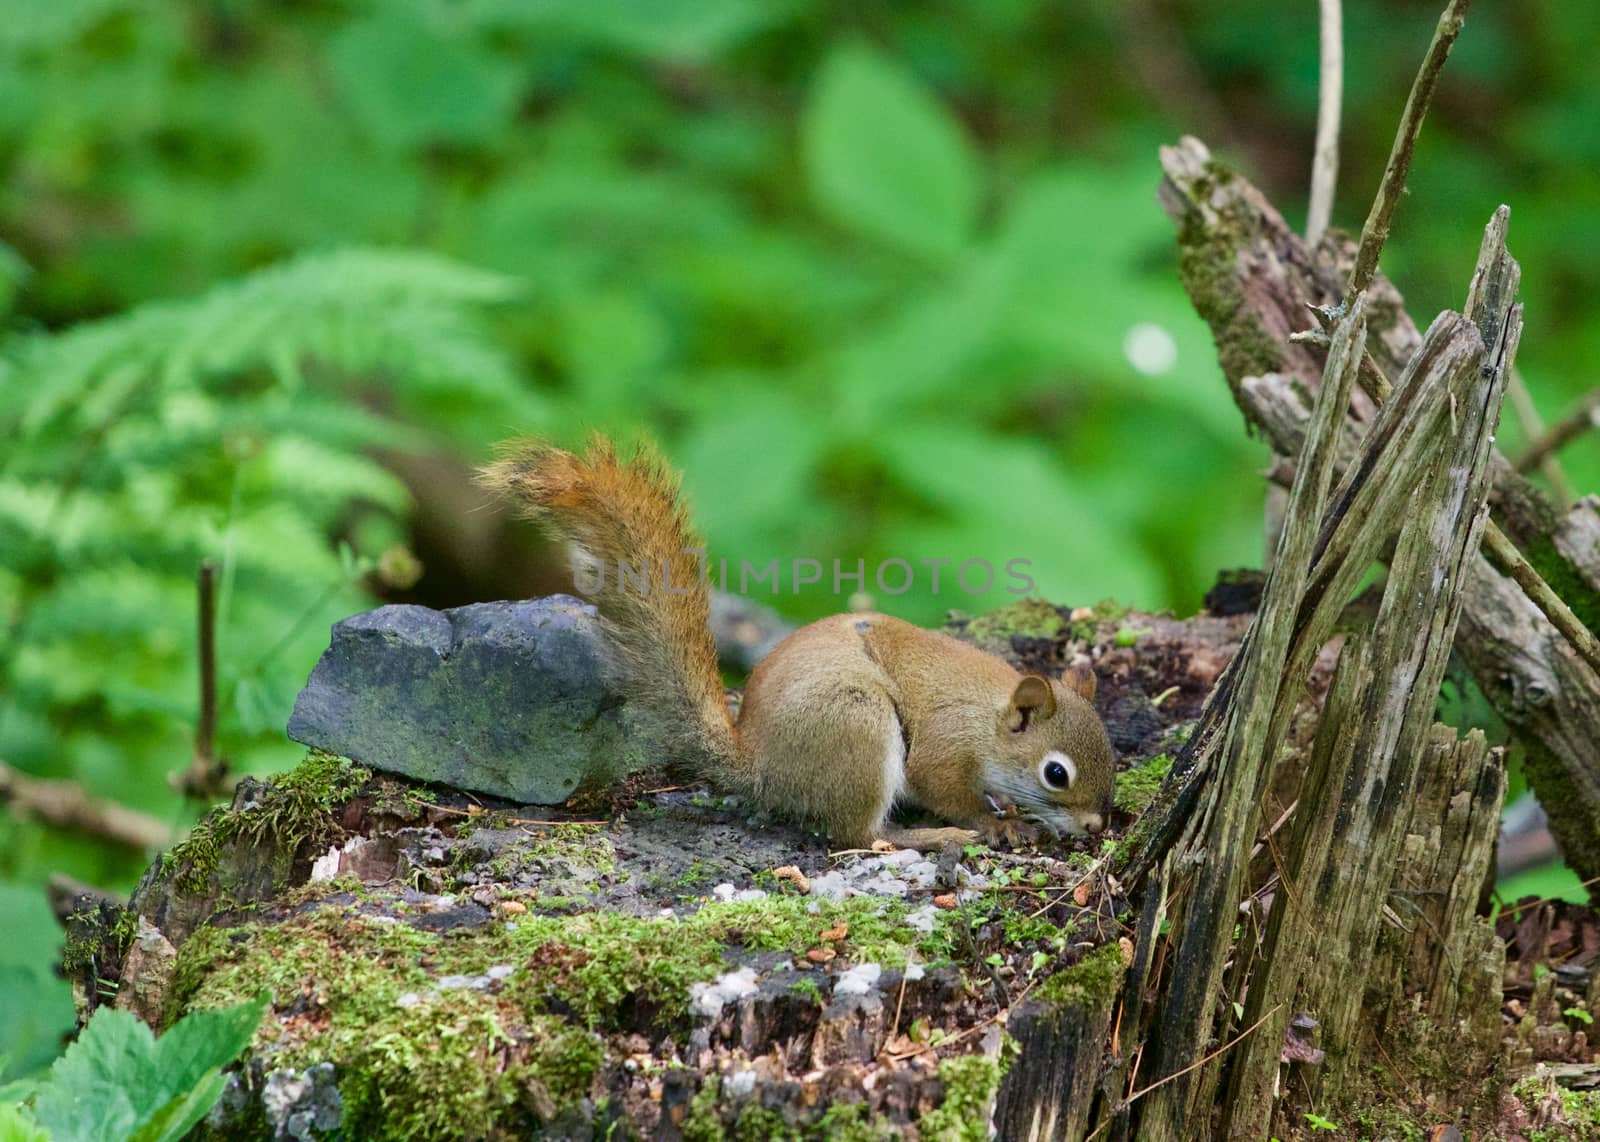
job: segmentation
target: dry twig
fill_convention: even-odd
[[[1363,229],[1355,264],[1343,303],[1346,308],[1370,285],[1376,272],[1380,253],[1388,235],[1394,212],[1408,176],[1416,141],[1443,67],[1463,24],[1469,0],[1450,0],[1438,23],[1434,36],[1409,95],[1379,190]]]
[[[92,796],[73,780],[33,778],[0,761],[0,801],[7,801],[17,810],[59,827],[83,831],[131,848],[143,850],[163,849],[174,841],[174,831],[160,820],[114,802]]]
[[[1600,642],[1528,562],[1512,542],[1493,521],[1489,520],[1484,532],[1482,551],[1494,568],[1513,579],[1552,624],[1595,671],[1600,675]]]
[[[1507,395],[1527,437],[1531,440],[1537,440],[1544,436],[1546,429],[1519,370],[1513,368],[1509,379]],[[1564,512],[1570,509],[1573,500],[1565,473],[1558,459],[1551,455],[1541,462],[1541,469],[1549,481],[1558,507]]]
[[[1319,0],[1320,20],[1320,61],[1318,118],[1306,231],[1307,244],[1313,247],[1319,242],[1329,224],[1337,180],[1338,164],[1338,138],[1342,101],[1343,46],[1341,0]]]
[[[1558,451],[1587,430],[1600,428],[1600,388],[1595,388],[1584,396],[1576,409],[1540,435],[1516,461],[1514,467],[1520,473],[1526,473],[1541,465]]]

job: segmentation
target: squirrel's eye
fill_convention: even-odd
[[[1054,789],[1063,790],[1069,787],[1075,776],[1075,767],[1069,758],[1059,754],[1048,755],[1040,768],[1040,776],[1044,784]]]

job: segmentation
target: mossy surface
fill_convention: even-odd
[[[1100,625],[1119,622],[1132,612],[1132,608],[1113,599],[1104,599],[1088,609],[1088,616],[1073,619],[1068,625],[1067,630],[1068,637],[1080,641],[1091,643],[1096,642]]]
[[[971,969],[964,993],[981,997],[998,948],[1030,976],[1057,959],[1073,939],[1071,931],[1040,915],[1030,893],[979,893],[958,909],[939,909],[875,895],[832,900],[774,893],[757,900],[702,900],[695,909],[641,916],[590,910],[557,915],[478,909],[475,923],[453,923],[467,904],[337,880],[296,888],[246,922],[201,928],[181,947],[169,999],[171,1017],[267,992],[275,1010],[259,1031],[253,1057],[266,1069],[302,1071],[324,1061],[336,1065],[347,1130],[364,1137],[425,1138],[477,1137],[508,1129],[533,1129],[575,1112],[591,1118],[620,1035],[665,1032],[682,1047],[699,1022],[690,1009],[695,986],[719,980],[740,964],[807,965],[805,952],[826,949],[830,969],[776,977],[776,986],[815,1013],[828,1005],[833,979],[851,964],[879,964],[885,969],[965,961]],[[897,1129],[871,1111],[823,1124],[816,1107],[799,1121],[775,1118],[742,1102],[719,1103],[713,1090],[699,1119],[705,1137],[881,1138]],[[951,1103],[933,1118],[941,1138],[966,1138],[975,1106],[987,1114],[998,1077],[991,1059],[976,1068],[959,1055],[942,1061],[937,1074]],[[1089,962],[1063,973],[1087,987],[1098,952]],[[1006,887],[1024,887],[1030,879],[996,868]]]
[[[1172,755],[1162,753],[1130,769],[1118,773],[1114,799],[1116,807],[1125,813],[1134,814],[1142,813],[1153,801],[1169,771],[1173,761]]]
[[[405,992],[433,993],[438,977],[481,976],[499,964],[515,968],[495,992],[529,1014],[555,1010],[586,1027],[614,1020],[622,1003],[648,1002],[662,1020],[681,1020],[687,1013],[690,984],[712,979],[731,966],[724,954],[728,949],[799,954],[819,945],[822,933],[848,932],[829,942],[854,961],[901,967],[912,957],[948,961],[952,938],[941,926],[927,934],[907,925],[904,903],[865,897],[815,903],[800,897],[774,897],[752,902],[710,902],[686,917],[639,918],[601,911],[569,916],[528,915],[470,930],[430,931],[387,915],[353,915],[343,899],[334,907],[299,913],[275,925],[201,930],[182,947],[173,999],[184,1007],[222,1006],[267,990],[283,1008],[308,988],[358,1021],[383,1011]]]
[[[1110,1005],[1122,983],[1127,967],[1119,944],[1110,943],[1091,951],[1079,963],[1048,978],[1034,993],[1042,1001],[1059,1004]]]
[[[1065,629],[1066,624],[1057,607],[1040,599],[1023,599],[993,612],[973,619],[967,624],[966,633],[975,640],[1008,639],[1013,635],[1029,638],[1055,638]]]
[[[330,810],[355,794],[373,775],[367,767],[313,749],[301,765],[262,787],[260,799],[250,804],[216,809],[194,827],[188,838],[163,857],[163,868],[171,871],[179,888],[191,893],[205,892],[217,870],[220,848],[238,841],[270,852],[275,882],[281,886],[288,883],[292,863],[304,846],[326,844],[339,830]]]
[[[928,1142],[982,1142],[990,1137],[990,1119],[993,1101],[1001,1078],[1001,1069],[998,1061],[979,1054],[943,1059],[939,1066],[939,1078],[944,1087],[944,1098],[939,1107],[922,1116],[918,1126],[921,1137]]]
[[[1241,228],[1247,223],[1228,217],[1204,219],[1195,211],[1181,221],[1178,236],[1180,278],[1196,310],[1212,329],[1219,361],[1229,385],[1236,390],[1242,378],[1278,371],[1283,361],[1283,345],[1248,307],[1237,269],[1237,255],[1251,236]],[[1214,201],[1212,190],[1239,177],[1228,165],[1214,159],[1207,164],[1205,176],[1195,181],[1191,196],[1197,201]]]
[[[217,1130],[242,1138],[276,1133],[295,1106],[295,1075],[331,1074],[341,1105],[340,1137],[446,1138],[621,1130],[650,1134],[669,1104],[660,1090],[676,1074],[740,1074],[740,1083],[701,1090],[698,1121],[708,1137],[873,1139],[904,1136],[918,1117],[933,1114],[939,1137],[963,1138],[974,1107],[986,1116],[996,1090],[997,1064],[946,1067],[978,1047],[969,1031],[994,1019],[1020,987],[1049,975],[1103,920],[1099,910],[1074,904],[1058,855],[1000,856],[978,845],[951,863],[912,853],[829,855],[817,839],[720,796],[703,798],[694,790],[654,790],[604,825],[524,820],[516,807],[478,806],[439,788],[408,795],[402,784],[330,755],[312,755],[301,768],[271,783],[250,785],[148,876],[136,914],[162,926],[179,951],[156,1007],[169,1019],[267,992],[273,1005],[235,1081],[239,1097]],[[791,1105],[748,1094],[752,1057],[808,1058],[812,1033],[836,1056],[774,1079],[819,1087]],[[902,1053],[900,1084],[838,1102],[838,1077],[879,1060],[893,1021]],[[852,1031],[867,1010],[882,1012],[883,1031]],[[753,1019],[760,1050],[745,1050]]]
[[[1600,1091],[1577,1091],[1558,1086],[1545,1075],[1535,1072],[1512,1086],[1511,1095],[1528,1110],[1530,1119],[1541,1124],[1528,1128],[1524,1136],[1528,1142],[1589,1142],[1600,1137]]]

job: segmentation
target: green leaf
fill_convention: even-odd
[[[31,1113],[25,1108],[10,1104],[0,1103],[0,1142],[51,1142],[51,1134],[36,1123]]]
[[[35,0],[4,0],[0,5],[0,50],[33,49],[58,46],[74,38],[96,21],[114,10],[130,6],[129,0],[57,0],[51,3],[39,3]]]
[[[819,206],[841,224],[915,255],[944,261],[963,251],[971,238],[980,195],[978,163],[960,126],[902,65],[861,44],[838,48],[825,63],[817,79],[802,121],[803,156],[810,189]]]
[[[219,1098],[227,1084],[226,1078],[215,1068],[203,1074],[193,1089],[172,1100],[159,1110],[129,1138],[129,1142],[177,1142],[204,1118]]]
[[[404,4],[383,4],[339,35],[328,52],[341,89],[360,122],[380,141],[391,146],[413,147],[431,142],[474,143],[486,141],[509,120],[517,96],[518,78],[503,62],[479,50],[455,28],[438,21],[425,22],[408,13]]]
[[[890,472],[901,485],[927,501],[942,519],[884,526],[888,554],[910,561],[918,572],[918,588],[931,587],[931,569],[922,568],[921,560],[946,559],[937,591],[938,607],[976,611],[1009,603],[1022,593],[1066,604],[1085,603],[1108,597],[1153,598],[1159,586],[1130,529],[1117,525],[1047,451],[1030,441],[930,423],[904,425],[878,442]],[[964,578],[960,570],[969,561],[984,561],[993,571],[992,580],[976,562]]]
[[[33,1102],[36,1117],[58,1140],[121,1140],[133,1132],[144,1116],[134,1099],[148,1099],[160,1086],[160,1076],[155,1066],[154,1038],[149,1028],[129,1012],[101,1006],[82,1033],[53,1066]]]
[[[175,1024],[155,1042],[156,1064],[169,1091],[180,1093],[206,1081],[208,1076],[238,1056],[252,1040],[266,1007],[265,997],[255,1001],[220,1009],[204,1009],[191,1012]]]
[[[225,1081],[218,1071],[248,1046],[267,1004],[264,998],[224,1010],[195,1011],[182,1019],[157,1040],[142,1022],[128,1012],[102,1006],[51,1070],[35,1096],[33,1108],[37,1120],[60,1142],[165,1142],[181,1137],[201,1119],[221,1094]]]
[[[0,1078],[25,1075],[42,1066],[57,1054],[62,1039],[73,1029],[74,1017],[70,987],[55,975],[54,968],[61,958],[61,931],[50,912],[43,890],[35,885],[0,883],[0,914],[7,917],[7,938],[0,942],[0,1052],[8,1057],[0,1061]]]
[[[648,3],[627,0],[480,0],[476,14],[486,24],[549,30],[651,58],[669,58],[686,62],[703,61],[790,14],[795,6],[787,0],[652,0]]]

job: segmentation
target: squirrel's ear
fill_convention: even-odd
[[[1010,699],[1007,722],[1014,731],[1024,730],[1035,717],[1048,718],[1054,714],[1056,707],[1055,693],[1048,681],[1036,675],[1027,675],[1019,681]]]
[[[1092,667],[1088,665],[1068,666],[1060,678],[1066,687],[1080,696],[1086,701],[1093,703],[1097,689],[1097,677]]]

